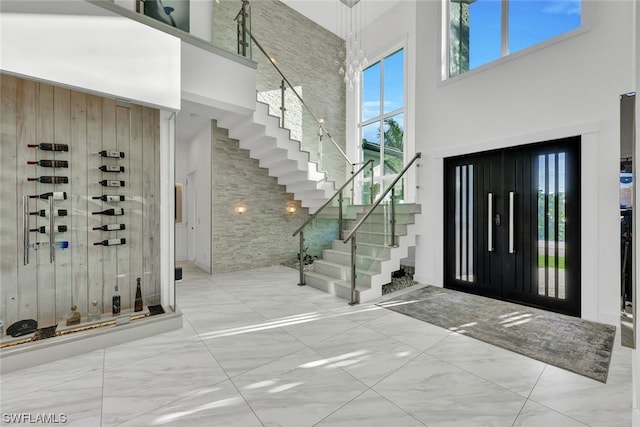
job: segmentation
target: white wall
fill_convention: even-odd
[[[440,4],[435,2],[419,2],[417,11],[418,29],[418,70],[416,116],[420,118],[416,124],[416,133],[421,136],[415,146],[427,155],[420,185],[426,189],[421,224],[421,244],[417,251],[416,274],[421,281],[443,284],[443,186],[442,159],[446,156],[553,139],[575,134],[582,134],[582,314],[584,318],[615,324],[618,320],[619,288],[619,225],[618,202],[619,140],[619,95],[630,90],[635,84],[631,63],[633,3],[622,1],[598,2],[585,2],[585,8],[591,7],[592,24],[590,30],[563,41],[442,83],[439,74],[439,36]]]
[[[634,2],[622,1],[584,2],[585,12],[591,19],[590,30],[526,54],[515,55],[492,66],[470,72],[457,78],[442,82],[440,77],[441,3],[436,1],[403,2],[367,30],[367,53],[385,50],[390,40],[407,36],[409,67],[415,60],[414,80],[410,77],[407,82],[408,106],[411,113],[407,120],[408,146],[424,154],[418,178],[418,200],[422,205],[416,254],[416,277],[420,282],[443,285],[443,157],[548,140],[577,134],[582,135],[582,312],[584,318],[614,324],[618,322],[619,277],[618,206],[619,130],[619,95],[634,89],[637,83],[632,54],[634,15]],[[353,115],[353,99],[347,105]]]
[[[95,8],[95,15],[79,15],[24,13],[2,13],[0,17],[1,37],[1,67],[3,71],[13,74],[69,87],[104,96],[115,97],[158,108],[172,110],[180,110],[180,40],[137,22],[110,14],[98,7],[82,2],[82,8]]]
[[[175,158],[175,182],[183,185],[182,204],[182,222],[175,225],[175,255],[176,261],[188,261],[187,242],[187,230],[188,210],[186,188],[187,175],[189,168],[189,154],[190,144],[186,141],[176,141]]]
[[[195,191],[197,200],[196,221],[196,240],[195,244],[196,252],[195,263],[202,269],[210,273],[211,269],[211,196],[212,192],[211,179],[211,158],[212,154],[211,149],[212,137],[211,122],[208,122],[188,144],[188,158],[186,170],[177,172],[181,176],[185,176],[197,170],[197,181],[191,184],[187,187],[187,191]]]

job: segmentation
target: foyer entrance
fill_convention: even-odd
[[[530,145],[445,159],[445,281],[445,287],[499,299],[503,299],[580,317],[580,136]]]

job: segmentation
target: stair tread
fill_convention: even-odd
[[[380,261],[385,260],[378,257],[373,256],[364,254],[360,254],[356,253],[356,257],[358,257],[375,261]],[[341,254],[349,253],[350,255],[350,250],[349,252],[345,252],[333,249],[326,249],[323,251]],[[324,259],[322,260],[317,260],[320,261],[325,261]]]

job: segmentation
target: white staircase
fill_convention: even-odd
[[[228,129],[230,137],[238,140],[241,148],[249,150],[250,157],[259,161],[259,166],[267,169],[270,176],[277,178],[278,183],[286,187],[286,191],[293,194],[296,200],[300,200],[303,207],[309,208],[310,214],[314,212],[328,200],[336,191],[334,182],[328,180],[325,172],[319,170],[316,162],[311,161],[309,153],[301,150],[301,145],[299,141],[291,139],[289,130],[281,128],[278,118],[269,114],[269,105],[256,100],[256,108],[254,112],[246,117],[235,114],[228,114],[218,119],[218,126]]]
[[[400,269],[400,261],[408,256],[409,247],[415,246],[415,215],[421,212],[420,204],[398,204],[396,208],[395,246],[390,246],[390,213],[388,207],[379,206],[357,232],[356,269],[356,294],[359,302],[365,302],[382,296],[382,285],[391,282],[392,273]],[[322,259],[314,262],[312,271],[305,272],[305,283],[311,286],[351,301],[351,242],[345,243],[341,240],[334,240],[331,248],[323,251]],[[360,206],[359,213],[350,221],[347,229],[343,233],[343,238],[347,235],[369,206]],[[356,212],[354,206],[346,210],[345,217]]]

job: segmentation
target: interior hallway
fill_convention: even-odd
[[[184,264],[184,280],[176,284],[178,305],[184,316],[183,329],[3,375],[1,381],[3,424],[7,423],[7,414],[64,414],[70,427],[167,425],[178,426],[425,426],[631,426],[631,350],[620,346],[618,334],[606,385],[370,304],[349,307],[346,302],[307,286],[298,288],[298,271],[279,266],[210,276],[189,264]]]

